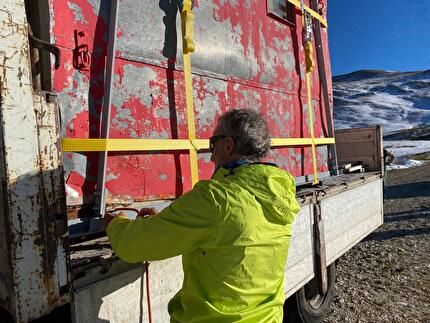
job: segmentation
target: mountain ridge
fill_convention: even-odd
[[[354,72],[333,77],[333,95],[335,128],[339,129],[359,127],[366,127],[378,124],[382,125],[384,133],[388,133],[407,129],[427,127],[430,125],[430,70],[405,72],[377,70],[359,70]]]

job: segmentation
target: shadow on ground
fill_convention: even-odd
[[[430,209],[424,208],[426,209],[418,210],[412,212],[406,211],[408,212],[400,212],[390,213],[384,214],[384,223],[388,223],[395,222],[411,220],[430,218]]]
[[[426,227],[422,228],[417,228],[389,230],[380,232],[376,232],[368,236],[364,241],[379,241],[388,240],[392,238],[401,237],[413,236],[422,235],[429,235],[430,233],[430,228]]]
[[[424,181],[420,182],[402,184],[388,187],[387,189],[386,198],[389,199],[405,198],[418,197],[430,197],[430,181]]]

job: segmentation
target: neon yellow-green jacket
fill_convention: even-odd
[[[184,283],[182,288],[169,303],[168,310],[171,316],[171,322],[221,323],[226,322],[282,322],[284,295],[284,271],[291,233],[291,225],[300,207],[296,201],[294,179],[289,173],[274,166],[262,164],[244,164],[230,171],[224,168],[218,169],[212,180],[203,180],[198,182],[193,189],[176,200],[172,204],[157,215],[132,221],[124,217],[114,218],[106,229],[114,251],[123,260],[133,263],[148,260],[159,260],[183,254]]]

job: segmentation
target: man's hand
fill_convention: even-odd
[[[137,218],[140,217],[144,217],[154,215],[158,214],[157,213],[157,212],[155,208],[142,208],[139,212],[137,216]]]
[[[104,217],[104,224],[105,230],[106,230],[111,220],[119,216],[127,217],[127,215],[125,213],[121,212],[119,213],[106,213]],[[142,208],[139,212],[136,218],[143,217],[151,216],[152,215],[156,215],[157,213],[156,209],[152,208]]]
[[[121,212],[116,214],[110,213],[106,213],[104,216],[104,226],[105,230],[106,230],[111,220],[119,216],[123,216],[127,217],[125,213]]]

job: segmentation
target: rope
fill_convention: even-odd
[[[148,319],[149,323],[152,323],[152,314],[150,297],[149,274],[149,263],[150,262],[146,261],[143,263],[146,275],[146,287],[147,301],[148,315]],[[137,209],[129,207],[119,207],[112,210],[112,212],[123,211],[130,211],[135,212],[137,216],[139,216],[141,212]],[[142,276],[145,274],[143,273],[142,272]],[[143,277],[141,277],[142,280],[144,278]]]
[[[152,323],[152,315],[151,306],[150,295],[149,276],[149,263],[147,260],[144,264],[146,273],[146,289],[147,297],[148,315],[149,323]]]

